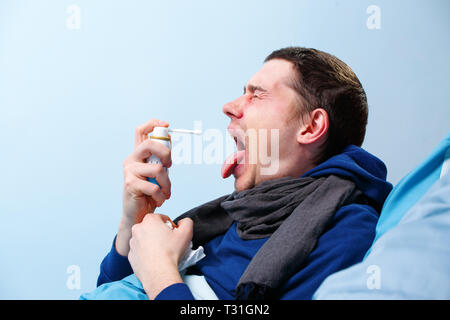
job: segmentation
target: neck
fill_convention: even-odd
[[[264,181],[280,178],[287,177],[299,177],[316,166],[309,158],[303,157],[292,158],[281,160],[280,158],[278,165],[278,169],[275,172],[271,174],[270,169],[265,170],[270,174],[263,175],[265,174],[260,174],[257,180],[256,185]],[[272,169],[277,169],[274,165]]]

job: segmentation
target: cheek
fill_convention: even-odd
[[[296,139],[296,133],[298,129],[299,119],[294,105],[285,101],[277,103],[267,101],[269,103],[262,103],[248,106],[245,111],[245,125],[247,129],[256,129],[258,135],[264,133],[257,129],[265,129],[268,150],[270,150],[271,144],[275,143],[281,153],[292,146],[292,141]],[[278,130],[272,134],[271,129]],[[257,140],[260,140],[258,136]]]
[[[266,137],[267,145],[267,155],[283,158],[290,155],[297,145],[297,139],[296,139],[298,127],[293,125],[293,121],[282,125],[283,119],[279,119],[280,123],[277,123],[280,125],[275,125],[268,129]]]
[[[264,123],[266,128],[282,128],[288,123],[295,117],[297,113],[295,107],[290,102],[286,101],[280,101],[268,100],[260,104],[255,108],[249,108],[248,110],[249,114],[251,114],[260,121]]]
[[[282,127],[283,123],[281,115],[282,111],[278,108],[250,108],[246,110],[245,119],[246,117],[246,124],[247,128],[261,128],[265,129],[278,128]]]

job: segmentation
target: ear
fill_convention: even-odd
[[[309,113],[299,131],[297,135],[297,142],[301,144],[310,144],[323,141],[326,137],[329,127],[329,118],[328,114],[323,108],[318,108]]]

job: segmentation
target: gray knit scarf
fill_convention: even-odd
[[[356,202],[365,203],[366,199],[353,182],[334,175],[330,175],[326,177],[314,178],[310,177],[296,178],[289,177],[271,180],[263,182],[251,189],[231,193],[192,209],[175,219],[176,223],[183,218],[190,217],[194,222],[193,248],[204,244],[215,237],[224,233],[229,229],[233,222],[237,221],[237,232],[240,238],[245,240],[269,238],[252,259],[238,282],[235,293],[236,299],[252,299],[277,298],[277,290],[292,276],[304,267],[308,257],[315,247],[319,237],[325,232],[336,211],[341,207],[347,204]]]

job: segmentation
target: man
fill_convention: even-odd
[[[386,180],[386,167],[380,160],[360,148],[364,138],[368,113],[365,93],[357,77],[347,65],[332,55],[313,49],[291,47],[275,51],[267,57],[263,66],[246,84],[243,95],[225,105],[222,110],[230,119],[229,131],[236,141],[238,151],[231,156],[222,167],[222,177],[235,176],[235,192],[190,210],[175,221],[177,227],[172,230],[165,224],[169,218],[165,215],[151,214],[170,197],[170,180],[163,166],[145,163],[150,154],[158,156],[166,168],[171,166],[170,149],[146,138],[155,126],[169,126],[166,121],[152,120],[137,128],[135,138],[135,150],[124,162],[123,216],[111,251],[102,262],[98,285],[122,279],[134,272],[150,299],[193,299],[193,295],[178,271],[177,265],[192,239],[195,246],[204,245],[206,256],[187,272],[202,275],[219,299],[251,299],[255,298],[308,299],[327,276],[362,260],[373,239],[379,211],[392,187]],[[270,134],[265,149],[272,150],[276,145],[276,171],[263,173],[266,165],[254,148],[261,148],[261,136],[251,142],[246,132],[276,132],[275,139]],[[147,181],[146,177],[155,177],[161,187]]]

